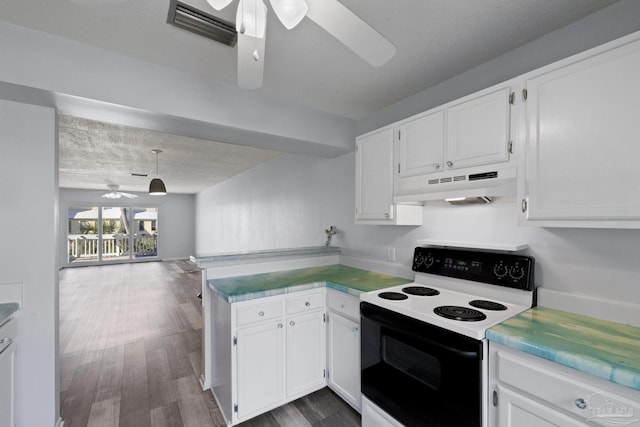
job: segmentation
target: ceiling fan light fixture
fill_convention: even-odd
[[[232,0],[207,0],[207,1],[213,8],[217,10],[221,10],[230,4]]]
[[[305,0],[270,0],[270,2],[276,15],[285,27],[289,30],[293,28],[301,22],[308,10],[308,6]]]
[[[267,8],[262,0],[239,0],[236,18],[236,30],[240,33],[252,37],[261,39],[265,37],[266,29]]]
[[[167,195],[166,187],[163,181],[159,177],[158,155],[163,151],[155,148],[152,152],[156,155],[156,177],[152,179],[149,186],[149,190],[148,194],[153,196],[160,195]]]

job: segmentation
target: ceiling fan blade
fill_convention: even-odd
[[[395,54],[396,50],[395,46],[358,16],[336,0],[307,0],[308,7],[307,16],[317,24],[373,66],[378,67],[389,61]]]
[[[124,197],[131,199],[135,198],[139,197],[138,196],[134,194],[121,192],[120,194]]]
[[[237,66],[238,68],[237,83],[240,88],[247,89],[256,89],[261,87],[263,82],[265,42],[265,38],[257,38],[242,34],[238,34],[237,43]]]

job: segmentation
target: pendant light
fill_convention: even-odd
[[[159,178],[158,155],[163,151],[159,149],[155,149],[151,151],[156,154],[156,177],[151,180],[149,187],[149,195],[165,195],[167,194],[165,185],[163,181]]]

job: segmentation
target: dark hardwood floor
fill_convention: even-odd
[[[70,268],[62,270],[60,277],[60,307],[61,415],[65,427],[128,426],[136,427],[193,426],[202,427],[226,425],[210,391],[202,391],[198,379],[201,373],[201,337],[202,325],[200,301],[197,297],[200,290],[201,272],[187,260]],[[354,427],[360,425],[360,415],[326,388],[241,424],[242,427]]]

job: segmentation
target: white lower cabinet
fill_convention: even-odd
[[[360,334],[359,311],[359,298],[336,291],[328,290],[328,306],[329,310],[328,323],[328,343],[327,350],[328,386],[353,407],[357,410],[361,411],[360,370]]]
[[[616,384],[523,352],[517,351],[495,343],[490,342],[490,376],[489,383],[490,399],[493,403],[489,409],[489,422],[490,426],[509,427],[542,427],[555,426],[562,427],[587,426],[640,425],[640,391]]]
[[[322,287],[308,290],[238,302],[229,303],[219,296],[210,301],[214,324],[211,329],[212,355],[212,392],[228,425],[236,425],[327,386],[331,387],[337,394],[358,411],[361,409],[360,372],[359,297]]]
[[[265,298],[232,304],[232,345],[234,356],[232,366],[231,393],[233,397],[232,424],[239,423],[324,387],[326,383],[325,344],[326,338],[324,288]]]

